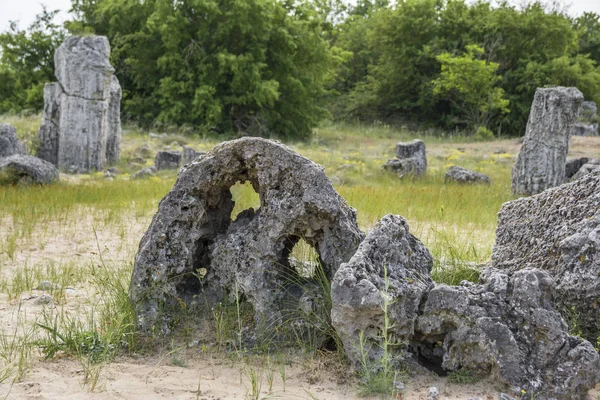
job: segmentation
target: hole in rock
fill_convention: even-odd
[[[292,248],[288,256],[288,265],[296,271],[300,277],[309,279],[316,277],[317,268],[320,264],[320,260],[319,255],[313,246],[306,242],[303,238],[299,238]]]
[[[441,377],[447,376],[448,372],[442,366],[444,351],[440,344],[427,342],[418,344],[417,346],[413,348],[413,352],[416,356],[416,359],[419,364]]]
[[[210,261],[209,252],[210,240],[205,240],[201,239],[197,242],[196,249],[196,254],[194,258],[194,264],[192,270],[184,274],[183,278],[179,282],[176,287],[176,292],[181,299],[188,303],[201,294],[202,290],[202,282],[204,278],[208,273],[210,268]]]
[[[230,190],[234,204],[231,214],[231,220],[235,221],[240,213],[246,210],[253,208],[256,213],[260,206],[260,199],[258,193],[254,189],[252,185],[249,181],[241,182],[239,181],[231,187]]]

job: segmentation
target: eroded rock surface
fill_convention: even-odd
[[[0,158],[0,180],[10,183],[31,184],[51,184],[59,180],[59,171],[51,164],[34,156],[24,155],[14,155],[9,157]]]
[[[558,186],[565,182],[565,164],[568,151],[571,129],[577,118],[579,107],[583,100],[583,96],[580,91],[575,88],[554,87],[552,88],[537,88],[532,105],[522,147],[512,171],[512,192],[518,194],[534,194],[539,193],[551,187]]]
[[[558,294],[556,300],[560,310],[578,315],[577,322],[586,338],[595,339],[598,335],[598,328],[600,321],[600,171],[594,171],[572,182],[529,198],[524,198],[505,203],[499,213],[496,243],[493,249],[492,260],[495,267],[506,270],[516,270],[529,267],[536,267],[549,271],[556,281]]]
[[[202,158],[183,167],[173,188],[159,204],[159,209],[142,240],[136,257],[130,292],[131,298],[136,305],[139,329],[148,332],[155,328],[168,333],[173,310],[180,309],[179,300],[191,305],[200,298],[210,306],[236,294],[243,297],[253,306],[257,326],[279,322],[284,308],[299,302],[305,292],[297,271],[289,266],[289,255],[295,244],[302,238],[318,252],[324,274],[330,279],[341,264],[349,260],[364,237],[356,222],[356,214],[337,193],[324,173],[323,168],[279,143],[259,138],[243,138],[220,144]],[[234,205],[230,188],[238,182],[250,182],[260,196],[260,208],[242,211],[233,222],[231,216]],[[205,273],[201,280],[194,276],[200,269]]]
[[[361,362],[361,341],[358,333],[363,334],[363,347],[367,347],[370,359],[377,359],[382,356],[383,346],[381,333],[385,326],[384,303],[388,301],[388,315],[391,320],[391,333],[397,341],[408,341],[414,336],[414,325],[419,312],[419,307],[427,293],[433,286],[433,282],[429,274],[433,264],[432,256],[422,243],[410,233],[408,224],[402,217],[395,215],[386,215],[372,229],[348,263],[343,263],[334,276],[331,293],[332,301],[332,323],[344,345],[345,352],[354,364]]]
[[[157,170],[163,170],[176,169],[180,168],[182,155],[180,151],[175,151],[167,150],[165,151],[158,151],[155,158],[155,166]]]
[[[411,142],[405,143],[399,142],[396,146],[396,159],[390,159],[383,165],[383,169],[389,171],[397,173],[399,177],[402,177],[410,175],[417,176],[425,175],[427,169],[426,148],[424,142],[418,139],[416,139]]]
[[[426,365],[448,371],[467,370],[474,374],[491,377],[506,389],[514,390],[513,394],[520,397],[522,390],[538,399],[582,399],[600,380],[600,359],[592,344],[580,338],[569,335],[568,327],[560,313],[554,308],[555,284],[549,272],[528,267],[518,271],[501,271],[492,267],[483,271],[479,285],[465,281],[459,286],[434,285],[429,275],[432,264],[432,257],[421,242],[409,233],[408,226],[403,217],[387,215],[374,226],[349,262],[342,264],[336,273],[332,285],[332,322],[344,345],[344,350],[354,364],[362,368],[377,368],[383,355],[383,334],[393,345],[388,349],[387,360],[406,360],[408,354]]]
[[[490,178],[484,174],[469,170],[465,168],[458,166],[451,166],[445,175],[445,182],[452,182],[468,184],[490,184],[491,182]]]
[[[16,129],[9,124],[0,124],[0,158],[6,157],[14,155],[26,155],[27,151],[26,147],[19,139],[16,134]]]
[[[40,143],[38,157],[54,164],[61,170],[84,172],[104,169],[106,163],[116,163],[120,155],[120,108],[121,90],[113,68],[109,63],[110,47],[107,38],[102,36],[92,36],[84,37],[74,36],[66,39],[55,52],[55,72],[58,82],[45,85],[44,91],[44,117],[38,134]]]
[[[567,325],[560,314],[553,307],[554,281],[546,271],[528,268],[514,272],[503,272],[491,268],[484,271],[480,284],[465,283],[457,287],[438,285],[429,292],[416,323],[413,345],[422,357],[451,371],[468,370],[478,374],[493,376],[497,382],[513,389],[515,395],[520,395],[522,390],[536,399],[583,399],[600,379],[600,364],[599,355],[588,341],[569,335]]]

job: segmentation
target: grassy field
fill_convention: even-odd
[[[176,131],[161,139],[149,139],[148,132],[127,125],[123,131],[122,158],[116,179],[105,179],[103,173],[75,176],[61,175],[61,183],[46,187],[0,187],[0,327],[0,395],[9,395],[40,358],[52,360],[68,355],[80,365],[82,383],[89,392],[101,390],[105,368],[122,355],[160,356],[159,363],[183,367],[195,362],[214,367],[214,359],[241,363],[240,376],[246,398],[262,398],[265,391],[271,393],[275,375],[280,391],[286,387],[286,368],[290,368],[292,355],[249,355],[236,352],[234,357],[218,346],[199,345],[200,351],[192,351],[186,342],[160,342],[160,348],[137,335],[133,313],[127,299],[127,292],[132,266],[138,243],[161,199],[173,185],[177,172],[162,172],[148,179],[130,181],[130,174],[153,162],[152,153],[167,146],[178,150],[183,143],[205,152],[219,142],[218,138],[187,137]],[[519,145],[515,139],[478,143],[464,137],[437,137],[379,126],[355,126],[331,125],[316,129],[311,142],[287,143],[301,154],[322,165],[339,192],[358,213],[359,224],[365,232],[381,217],[389,213],[402,215],[408,220],[412,233],[422,240],[435,257],[434,280],[457,285],[462,279],[477,280],[478,265],[489,260],[494,239],[497,214],[503,202],[510,200],[510,173]],[[425,178],[401,180],[380,170],[381,165],[394,154],[394,143],[415,138],[426,140],[428,154],[428,172]],[[225,344],[239,333],[239,304],[233,308],[213,310],[215,335]],[[444,173],[451,165],[458,165],[484,173],[492,179],[492,185],[461,185],[444,183]],[[12,123],[33,154],[40,115],[26,117],[0,116],[0,122]],[[329,356],[308,348],[312,355],[293,362],[303,366],[297,374],[319,374],[319,367],[331,371]],[[232,190],[236,205],[235,212],[257,204],[258,198],[249,185],[236,185]],[[334,369],[346,370],[344,362],[336,359]],[[201,398],[201,384],[199,380],[195,398]],[[45,304],[43,294],[49,294],[52,298]],[[301,398],[317,398],[307,392]],[[586,152],[582,144],[576,151]]]

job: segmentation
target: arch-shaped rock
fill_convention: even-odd
[[[341,263],[348,261],[364,237],[356,221],[356,213],[335,190],[321,167],[278,142],[257,138],[244,138],[220,144],[202,158],[182,168],[173,188],[160,203],[159,208],[141,242],[136,258],[130,292],[131,299],[135,303],[140,330],[147,331],[156,326],[168,333],[169,309],[181,300],[188,303],[199,294],[210,304],[216,304],[236,289],[253,305],[257,324],[276,321],[287,303],[302,296],[302,284],[290,291],[282,289],[291,270],[287,256],[299,238],[303,238],[318,251],[326,276],[331,278]],[[230,189],[236,182],[250,182],[260,197],[259,210],[248,209],[239,214],[235,221],[231,221],[231,212],[234,206]],[[201,281],[193,275],[200,269],[207,269]]]

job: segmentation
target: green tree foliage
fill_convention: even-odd
[[[579,35],[579,52],[582,54],[589,54],[590,58],[595,61],[597,65],[600,64],[600,15],[595,13],[587,12],[576,20],[575,27]]]
[[[86,29],[108,37],[112,47],[112,61],[124,86],[124,114],[147,124],[156,121],[167,123],[188,124],[213,130],[263,136],[271,134],[297,138],[306,137],[327,112],[318,100],[326,93],[325,86],[331,82],[335,68],[342,59],[322,36],[323,25],[314,7],[304,2],[261,0],[76,0],[73,7],[80,18],[68,27],[72,30]]]
[[[508,113],[509,101],[504,98],[504,90],[495,86],[500,79],[496,72],[500,64],[478,59],[485,51],[477,45],[466,45],[467,52],[460,56],[454,56],[449,53],[443,53],[435,58],[441,63],[441,73],[438,78],[433,81],[433,94],[441,98],[450,101],[471,128],[487,127],[494,113]]]
[[[0,113],[17,112],[24,110],[40,110],[43,106],[43,87],[46,82],[55,80],[54,75],[54,51],[64,38],[64,30],[52,22],[58,11],[49,11],[44,8],[43,12],[37,16],[35,21],[25,30],[19,30],[16,22],[12,22],[8,31],[0,34]]]
[[[336,44],[352,52],[354,56],[339,71],[340,79],[335,88],[342,94],[333,110],[337,118],[384,119],[399,119],[451,128],[464,127],[465,113],[464,107],[457,107],[457,97],[451,99],[434,90],[443,72],[438,55],[446,54],[452,57],[469,53],[467,46],[474,44],[484,50],[479,59],[497,67],[494,80],[497,84],[486,95],[491,99],[502,90],[510,112],[495,112],[487,125],[494,130],[516,135],[523,134],[535,88],[552,85],[577,86],[589,100],[600,101],[597,53],[600,33],[600,23],[596,14],[588,13],[575,21],[555,9],[547,9],[542,3],[533,2],[520,10],[506,2],[492,8],[487,1],[469,2],[462,0],[399,0],[394,7],[382,7],[360,18],[347,19],[338,33]]]
[[[75,19],[65,24],[71,33],[107,35],[112,47],[111,59],[124,90],[123,116],[146,125],[157,123],[190,125],[203,130],[305,138],[319,121],[328,116],[326,105],[336,118],[409,122],[453,129],[474,129],[481,125],[497,133],[522,135],[536,87],[558,85],[579,87],[587,99],[600,102],[600,15],[589,12],[574,20],[558,9],[535,1],[519,8],[502,1],[492,7],[487,0],[183,0],[72,0]],[[64,31],[52,23],[53,13],[44,12],[26,32],[15,27],[0,35],[0,112],[41,109],[43,83],[54,80],[52,54],[64,37]]]

